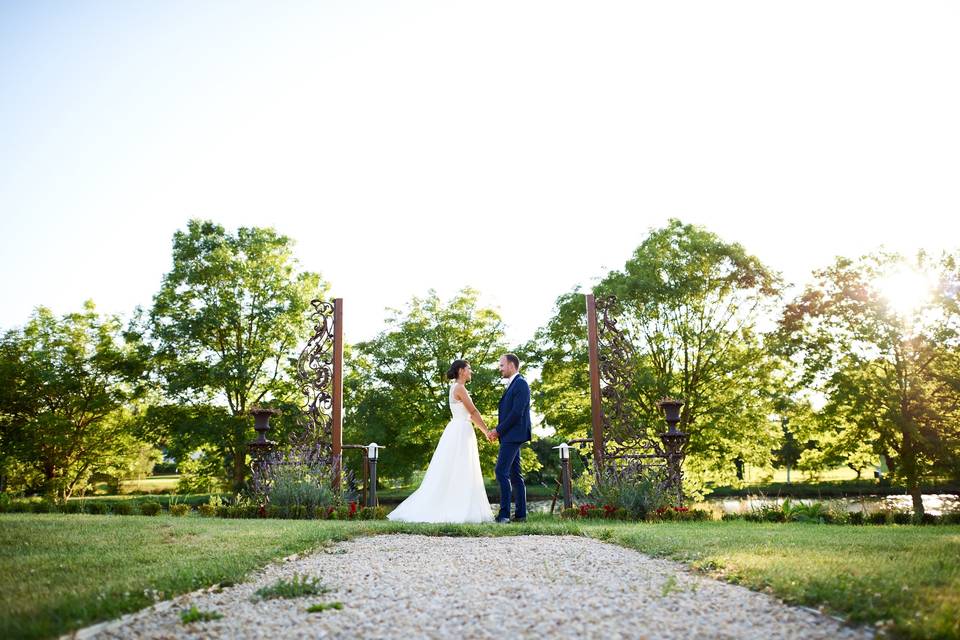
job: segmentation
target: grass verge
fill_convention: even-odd
[[[732,522],[634,523],[604,521],[562,521],[539,515],[519,525],[413,525],[376,521],[233,520],[134,516],[126,517],[44,514],[0,514],[0,575],[11,577],[0,592],[0,637],[37,638],[50,637],[147,606],[155,600],[219,583],[242,581],[246,575],[270,561],[357,536],[387,533],[414,533],[439,536],[584,535],[659,556],[673,558],[721,578],[775,594],[788,602],[821,607],[858,623],[882,623],[895,638],[960,638],[960,526],[917,527],[911,526],[862,527]]]

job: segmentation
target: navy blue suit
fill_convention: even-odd
[[[520,446],[531,439],[530,392],[529,386],[524,378],[517,375],[503,394],[498,407],[498,425],[496,429],[499,441],[499,449],[495,472],[500,488],[500,509],[497,519],[510,518],[511,493],[515,495],[516,504],[515,519],[526,518],[526,497],[524,481],[521,474],[520,459]]]

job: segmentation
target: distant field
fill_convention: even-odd
[[[179,480],[180,475],[161,475],[147,477],[140,480],[124,481],[121,485],[121,493],[154,492],[160,490],[174,490]]]
[[[787,482],[787,472],[786,468],[773,470],[773,480],[768,480],[772,470],[747,466],[744,475],[745,483],[762,483],[766,482],[783,483]],[[831,482],[836,481],[856,480],[856,473],[848,467],[841,467],[817,473],[817,481]],[[790,475],[790,481],[800,483],[813,481],[808,474],[792,469]],[[862,471],[861,480],[873,480],[873,468]]]

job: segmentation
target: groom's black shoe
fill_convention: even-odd
[[[521,517],[519,518],[515,517],[511,519],[511,522],[518,523],[524,523],[528,520],[527,519],[526,517]]]
[[[498,518],[494,521],[498,524],[508,524],[512,521],[508,518]]]

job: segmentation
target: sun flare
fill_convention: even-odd
[[[879,292],[893,311],[902,316],[909,316],[916,312],[930,299],[934,284],[933,275],[905,266],[897,269],[879,280],[878,285]]]

